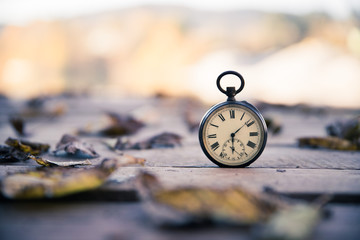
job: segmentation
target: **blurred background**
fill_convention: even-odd
[[[215,103],[226,99],[216,88],[215,80],[220,73],[227,70],[239,71],[245,78],[246,86],[237,99],[257,100],[277,104],[296,104],[303,103],[312,105],[351,108],[360,108],[360,2],[355,0],[314,0],[291,1],[281,0],[263,1],[259,0],[245,1],[164,1],[158,0],[116,1],[112,0],[92,1],[0,0],[0,93],[6,97],[17,99],[66,94],[87,94],[91,96],[108,98],[127,97],[145,97],[160,94],[175,96],[189,96],[196,97],[208,103]],[[235,79],[227,76],[226,81],[237,83]]]

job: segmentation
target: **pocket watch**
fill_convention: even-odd
[[[241,74],[234,71],[226,71],[219,75],[216,82],[218,89],[228,97],[227,101],[219,103],[213,106],[206,112],[201,121],[199,129],[199,139],[201,147],[206,156],[214,163],[221,167],[246,167],[255,161],[261,154],[265,147],[267,139],[267,127],[263,117],[257,108],[245,101],[236,101],[234,96],[243,90],[245,82]],[[220,84],[222,77],[229,74],[237,76],[240,80],[240,86],[237,90],[235,87],[227,87],[225,91]]]

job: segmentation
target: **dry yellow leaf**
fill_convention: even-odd
[[[21,173],[18,173],[5,177],[2,182],[2,193],[5,197],[13,199],[26,199],[49,198],[55,198],[83,191],[91,190],[100,187],[115,170],[123,166],[134,164],[143,164],[145,160],[126,155],[118,158],[106,159],[98,166],[90,168],[79,168],[57,167],[46,167]],[[46,162],[42,163],[46,165],[50,163]]]

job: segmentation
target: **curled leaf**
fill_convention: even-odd
[[[330,136],[334,136],[340,138],[345,139],[349,141],[358,146],[358,149],[360,149],[360,116],[357,117],[346,121],[340,121],[330,124],[326,127],[327,132]]]
[[[102,185],[102,184],[110,174],[110,173],[97,168],[89,169],[62,168],[58,167],[56,168],[43,168],[39,170],[29,171],[28,172],[11,175],[5,178],[2,183],[2,194],[8,198],[21,199],[50,198],[64,196],[72,193],[79,192],[96,188]]]
[[[1,145],[0,146],[0,162],[3,163],[8,163],[15,162],[24,161],[28,159],[28,154],[27,154],[12,147]]]
[[[9,120],[10,123],[13,128],[19,136],[23,136],[27,135],[25,131],[25,123],[23,119],[24,118],[18,117],[12,116],[14,117],[10,117]]]
[[[150,215],[156,220],[164,224],[183,224],[207,222],[216,222],[229,223],[237,225],[247,225],[265,221],[276,211],[282,206],[271,197],[266,197],[262,195],[253,193],[243,188],[237,187],[232,187],[220,189],[213,188],[185,187],[174,189],[167,189],[160,186],[155,176],[148,173],[142,173],[139,177],[139,181],[142,189],[141,191],[143,199],[147,202]]]
[[[155,222],[165,225],[186,225],[196,223],[209,223],[213,222],[225,224],[250,226],[255,228],[254,234],[256,238],[261,239],[298,240],[308,239],[320,218],[320,208],[324,203],[328,201],[329,197],[322,198],[314,204],[309,204],[302,202],[280,198],[272,194],[256,193],[247,190],[241,187],[214,188],[190,187],[179,187],[175,189],[169,189],[164,187],[160,182],[157,177],[150,173],[143,172],[137,177],[138,189],[145,205],[145,209]]]
[[[46,97],[38,97],[30,99],[27,103],[26,107],[20,111],[17,115],[22,118],[36,118],[41,117],[50,118],[58,117],[62,115],[66,112],[66,106],[65,104],[60,102],[49,104],[48,103],[50,99]]]
[[[102,161],[101,166],[104,169],[112,170],[125,166],[129,165],[138,164],[142,166],[144,166],[145,162],[145,159],[141,158],[137,158],[130,155],[124,154],[120,157],[114,158],[106,158]]]
[[[125,115],[111,112],[108,112],[106,115],[110,121],[108,122],[110,122],[107,126],[100,128],[96,130],[86,129],[82,129],[78,130],[78,134],[80,135],[89,136],[100,136],[115,137],[124,135],[128,135],[136,133],[138,130],[144,126],[144,125],[145,124],[129,115]]]
[[[119,138],[116,143],[115,145],[115,149],[122,150],[131,149],[135,149],[139,150],[143,149],[162,148],[172,148],[176,146],[180,146],[182,137],[180,135],[173,133],[166,132],[161,134],[160,134],[140,142],[132,143],[123,138]]]
[[[50,145],[42,143],[37,142],[33,142],[25,140],[19,140],[17,139],[9,138],[4,142],[8,145],[24,153],[25,153],[33,155],[38,155],[40,154],[48,151],[50,147]]]
[[[48,167],[56,166],[67,167],[72,166],[87,165],[91,165],[92,163],[88,160],[70,161],[55,161],[51,160],[36,156],[30,155],[29,154],[29,158],[34,160],[40,165]]]
[[[356,144],[354,144],[348,140],[343,139],[336,137],[306,137],[302,138],[299,138],[298,141],[300,147],[324,148],[326,148],[336,150],[360,150],[360,148],[358,148]]]
[[[105,136],[117,136],[121,135],[132,134],[136,132],[145,125],[143,123],[128,115],[117,114],[117,113],[112,112],[108,112],[107,115],[110,118],[111,122],[110,126],[100,131],[100,135],[101,134]]]
[[[282,130],[282,125],[279,120],[273,117],[265,117],[265,121],[268,129],[269,131],[270,132],[275,135],[280,134]]]
[[[137,164],[139,159],[126,157],[124,158],[120,157],[120,158],[104,160],[101,165],[89,168],[46,167],[19,173],[15,173],[4,178],[1,185],[2,187],[2,194],[6,197],[12,199],[28,199],[51,198],[61,197],[71,194],[95,189],[101,186],[114,171],[121,167],[132,164]]]
[[[278,211],[270,218],[268,223],[261,229],[257,233],[261,239],[268,239],[291,240],[299,240],[308,239],[313,231],[313,230],[320,218],[320,213],[319,208],[313,205],[307,204],[297,204],[287,208],[281,209]]]
[[[81,140],[76,137],[68,134],[64,134],[66,135],[63,135],[59,143],[57,143],[56,148],[57,149],[53,152],[57,155],[58,154],[65,153],[69,155],[74,156],[81,158],[94,158],[99,156],[95,150],[94,149],[92,145],[85,142],[79,141]]]

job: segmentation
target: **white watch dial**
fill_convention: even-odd
[[[228,166],[237,166],[245,164],[254,159],[263,148],[264,138],[265,132],[263,124],[259,117],[250,109],[240,104],[227,104],[217,109],[210,114],[205,121],[202,130],[202,143],[208,153],[215,161]]]

